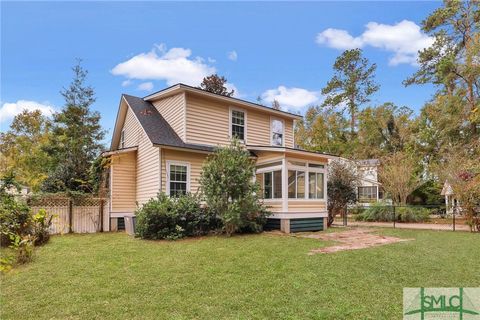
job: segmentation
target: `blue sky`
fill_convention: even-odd
[[[121,93],[144,96],[178,81],[196,85],[203,75],[213,71],[225,76],[243,99],[254,101],[261,95],[267,105],[275,97],[286,110],[303,113],[307,105],[318,103],[322,98],[319,92],[332,75],[332,64],[344,48],[361,47],[366,57],[377,64],[377,80],[382,87],[373,99],[373,104],[389,101],[418,111],[434,92],[432,86],[416,86],[404,88],[400,82],[416,70],[414,61],[416,49],[427,45],[432,40],[418,29],[421,21],[438,6],[440,2],[314,2],[293,3],[283,2],[208,3],[113,2],[1,2],[1,63],[0,130],[6,131],[13,115],[21,109],[37,106],[48,112],[61,109],[63,102],[59,92],[72,79],[71,67],[77,58],[82,58],[84,67],[89,70],[88,82],[96,89],[97,100],[93,108],[101,113],[103,126],[108,130],[112,130]]]

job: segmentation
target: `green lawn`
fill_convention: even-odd
[[[162,241],[155,242],[135,239],[122,233],[56,236],[45,246],[37,250],[35,261],[1,276],[1,319],[133,319],[253,319],[400,319],[402,310],[402,287],[480,287],[480,238],[479,234],[428,231],[382,230],[383,234],[416,239],[412,241],[367,249],[309,256],[308,250],[330,244],[317,240],[265,234],[231,237],[209,237],[172,242]]]

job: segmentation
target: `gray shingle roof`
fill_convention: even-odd
[[[151,142],[156,145],[166,146],[190,149],[210,152],[214,151],[215,147],[201,145],[184,143],[183,141],[153,105],[149,102],[145,101],[141,98],[124,94],[122,95],[124,97],[145,131]]]

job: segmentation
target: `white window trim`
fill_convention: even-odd
[[[271,116],[270,117],[270,142],[271,146],[277,146],[278,148],[278,145],[274,145],[273,142],[273,121],[276,120],[282,122],[282,143],[281,147],[285,147],[285,120],[283,119]]]
[[[175,165],[186,166],[187,168],[187,182],[186,193],[190,192],[190,179],[191,181],[190,174],[191,172],[190,167],[191,167],[189,162],[178,161],[172,160],[167,160],[166,163],[166,194],[169,198],[170,196],[170,167],[171,165]]]
[[[309,174],[308,180],[310,180],[310,173],[321,174],[323,174],[323,197],[321,198],[310,198],[309,193],[310,195],[310,189],[308,189],[308,199],[315,200],[319,200],[323,201],[325,198],[326,187],[325,186],[325,178],[326,180],[325,174],[324,172],[312,171],[311,171],[307,174]],[[310,181],[308,181],[308,184],[310,188]],[[315,189],[315,197],[316,195],[316,187]],[[317,183],[314,184],[317,186]],[[317,182],[316,180],[315,182]]]
[[[125,129],[122,129],[120,135],[120,149],[126,148],[125,147]]]
[[[327,165],[325,162],[313,161],[309,161],[304,159],[294,158],[286,158],[287,166],[286,164],[287,178],[289,170],[301,171],[305,172],[305,198],[288,198],[288,184],[287,187],[287,195],[288,201],[306,201],[304,200],[311,201],[327,201]],[[324,198],[309,198],[309,172],[323,173],[324,177]],[[288,161],[293,161],[304,162],[305,166],[288,165]],[[315,168],[309,167],[309,164],[317,164],[324,165],[324,168]]]
[[[229,110],[229,136],[231,140],[233,138],[232,133],[232,111],[236,111],[244,113],[244,140],[238,140],[241,142],[245,144],[247,144],[247,136],[248,138],[247,128],[248,124],[247,126],[248,121],[247,120],[248,116],[247,115],[247,111],[243,109],[234,107],[230,107]]]
[[[268,170],[262,170],[261,172],[257,172],[257,174],[261,174],[263,175],[266,173],[272,173],[272,198],[264,198],[265,181],[265,177],[263,177],[263,187],[261,184],[261,190],[263,190],[262,199],[263,200],[268,202],[281,201],[283,198],[283,179],[282,174],[280,179],[282,182],[282,189],[281,191],[282,195],[279,199],[274,197],[275,191],[275,181],[274,172],[277,171],[283,172],[280,170],[282,170],[281,166],[274,166],[276,167],[264,168]]]

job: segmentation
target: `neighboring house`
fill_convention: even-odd
[[[301,116],[238,99],[215,94],[182,84],[178,84],[142,98],[122,94],[110,150],[103,155],[111,157],[110,178],[110,230],[116,230],[126,216],[132,215],[135,209],[162,191],[172,197],[189,192],[194,193],[199,190],[199,179],[203,163],[207,155],[213,152],[215,147],[228,145],[233,137],[240,139],[255,158],[257,163],[256,178],[261,185],[264,201],[273,213],[267,224],[267,228],[291,232],[305,230],[321,230],[326,228],[327,174],[327,162],[335,156],[294,148],[294,122],[300,120]]]
[[[383,200],[384,196],[382,187],[380,182],[378,182],[378,168],[381,162],[377,159],[367,159],[365,160],[359,160],[355,161],[355,164],[360,176],[360,184],[358,187],[358,204],[365,206],[369,206],[372,202],[373,203]]]
[[[4,191],[8,194],[16,196],[27,196],[30,192],[30,188],[26,186],[22,185],[19,185],[18,188],[14,186],[12,186]]]

